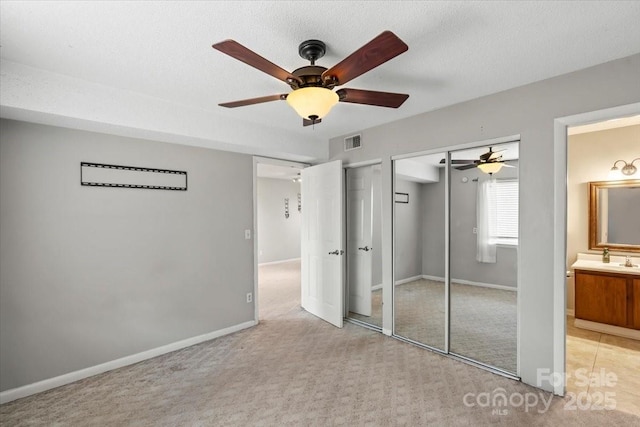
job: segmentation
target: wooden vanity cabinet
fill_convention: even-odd
[[[640,278],[633,275],[582,270],[575,270],[575,318],[633,329],[640,329]]]
[[[633,294],[632,298],[633,302],[632,304],[633,328],[636,329],[640,329],[640,278],[633,278]]]

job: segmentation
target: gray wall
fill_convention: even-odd
[[[497,263],[480,263],[476,261],[476,236],[472,231],[476,224],[476,199],[477,183],[472,180],[476,178],[483,180],[489,177],[477,169],[472,169],[461,171],[452,168],[451,178],[451,275],[453,279],[515,287],[517,286],[517,247],[497,246]],[[437,277],[444,277],[445,269],[445,170],[441,167],[439,182],[421,184],[422,207],[420,212],[422,223],[422,274]],[[517,178],[517,169],[504,168],[496,175],[496,179]],[[462,177],[468,177],[467,183],[462,183]],[[514,160],[509,164],[518,165]]]
[[[512,287],[517,287],[517,247],[497,246],[496,263],[481,263],[476,260],[476,234],[473,234],[473,228],[477,226],[476,211],[477,183],[472,181],[475,177],[482,181],[489,179],[488,175],[475,168],[461,171],[452,168],[451,175],[451,278]],[[504,168],[494,176],[497,179],[517,178],[517,168]],[[468,182],[462,183],[463,176],[468,177]],[[508,162],[513,165],[517,165],[517,162]]]
[[[422,205],[421,184],[400,178],[396,178],[396,192],[409,193],[409,203],[395,203],[395,213],[396,217],[395,226],[396,257],[395,262],[396,273],[395,278],[396,281],[422,275],[422,216],[421,209]]]
[[[257,184],[257,198],[258,204],[257,208],[258,240],[258,262],[262,263],[279,261],[296,258],[300,258],[300,234],[301,214],[298,210],[298,201],[297,196],[300,192],[300,184],[288,179],[259,178]],[[289,199],[289,218],[285,218],[285,208],[284,201],[285,197]]]
[[[7,390],[253,320],[255,306],[246,303],[246,293],[253,290],[253,241],[244,239],[244,229],[252,229],[252,160],[251,156],[5,120],[0,122],[0,390]],[[154,190],[83,187],[79,184],[80,161],[187,170],[189,187],[187,192]]]
[[[430,276],[441,277],[445,276],[445,221],[445,172],[443,167],[439,171],[439,182],[431,183],[425,183],[421,185],[422,199],[422,250],[423,254],[422,263],[422,274]]]
[[[557,236],[554,224],[564,223],[564,218],[555,218],[556,210],[562,210],[563,203],[555,188],[555,172],[563,170],[564,166],[556,164],[555,119],[635,103],[640,100],[640,86],[637,79],[640,74],[640,54],[604,64],[411,117],[373,128],[353,131],[362,134],[362,149],[347,152],[343,151],[343,135],[330,141],[330,158],[354,163],[382,158],[383,194],[392,194],[391,156],[427,150],[433,150],[517,134],[521,135],[519,179],[520,183],[520,212],[521,234],[519,250],[520,342],[520,373],[525,383],[537,385],[537,368],[564,371],[564,361],[554,360],[554,331],[564,329],[564,317],[558,318],[559,325],[554,325],[554,284],[557,272],[565,270],[554,256],[557,241],[564,241],[564,236]],[[386,197],[383,201],[383,249],[384,301],[391,301],[392,281],[391,261],[392,233],[391,199]],[[385,304],[383,331],[391,331],[391,304]],[[552,385],[545,381],[542,386],[551,391]]]

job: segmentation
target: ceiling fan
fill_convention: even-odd
[[[482,171],[489,174],[496,173],[503,167],[513,168],[514,166],[508,164],[502,159],[503,153],[507,150],[505,149],[494,151],[489,146],[489,151],[483,154],[476,160],[452,159],[451,163],[456,170],[465,170],[477,167]],[[442,159],[439,164],[444,164],[446,159]]]
[[[391,31],[385,31],[341,61],[329,69],[315,64],[326,53],[326,44],[319,40],[308,40],[301,43],[298,50],[299,55],[310,62],[310,65],[300,67],[290,73],[233,40],[226,40],[211,46],[216,49],[288,84],[293,91],[287,94],[278,94],[218,104],[223,107],[232,108],[285,99],[303,119],[303,126],[320,123],[323,118],[337,102],[344,102],[394,108],[399,108],[410,95],[404,94],[345,88],[333,91],[335,87],[340,86],[382,64],[408,50],[408,46]]]

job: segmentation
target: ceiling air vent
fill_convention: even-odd
[[[344,147],[344,151],[348,151],[361,148],[361,135],[356,135],[349,137],[345,138]]]

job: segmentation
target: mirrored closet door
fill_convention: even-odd
[[[394,327],[396,335],[441,351],[445,351],[445,255],[444,251],[445,235],[445,164],[440,162],[444,159],[445,153],[398,160],[394,162],[394,214],[395,276],[394,293]]]
[[[377,328],[382,328],[382,276],[381,237],[382,211],[381,168],[379,164],[346,169],[346,182],[347,252],[347,273],[346,318]]]
[[[451,152],[450,189],[450,352],[510,373],[516,373],[517,351],[517,261],[518,235],[518,142]]]
[[[518,208],[518,141],[394,160],[394,335],[425,346],[461,357],[511,375],[517,374],[517,290]]]

